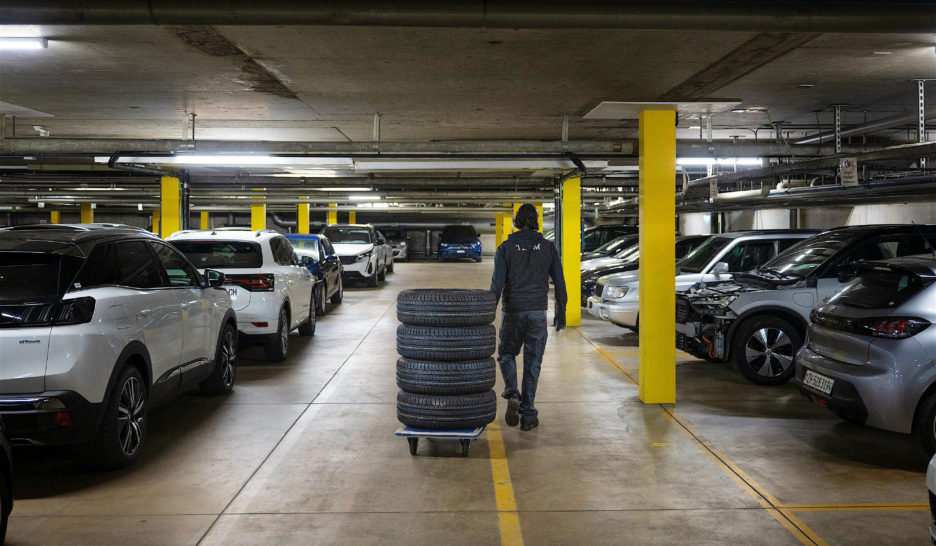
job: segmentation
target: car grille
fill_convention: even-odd
[[[693,314],[693,311],[691,305],[686,297],[681,295],[677,295],[676,302],[676,323],[682,323],[689,322]]]
[[[604,286],[602,283],[597,283],[595,289],[595,296],[600,298],[602,295],[603,290]]]
[[[356,255],[354,256],[340,256],[340,260],[343,265],[349,265],[354,263],[358,260]]]

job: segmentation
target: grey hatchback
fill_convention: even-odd
[[[929,455],[936,453],[936,328],[929,327],[936,321],[936,255],[914,255],[884,261],[859,263],[863,271],[858,278],[819,304],[812,312],[806,341],[796,357],[796,377],[802,393],[814,402],[835,412],[844,419],[891,431],[917,434]]]

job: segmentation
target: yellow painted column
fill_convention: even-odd
[[[94,208],[92,203],[81,203],[80,208],[80,223],[94,223]]]
[[[160,209],[154,209],[152,213],[152,232],[158,235],[160,234],[160,228],[161,216]]]
[[[538,227],[539,225],[538,231],[543,234],[544,231],[543,224],[544,220],[543,205],[542,203],[538,203],[534,206],[536,206],[538,217]]]
[[[266,203],[251,204],[251,230],[259,230],[266,229]],[[265,191],[265,188],[252,188],[253,191]],[[252,199],[262,199],[262,196],[256,196]]]
[[[505,238],[504,227],[504,213],[497,213],[495,220],[495,225],[496,247],[499,247],[503,242]]]
[[[502,218],[503,225],[502,223],[503,235],[505,241],[513,230],[512,216],[512,212],[504,212]],[[504,203],[503,205],[506,207],[512,207],[512,203]]]
[[[163,176],[161,180],[160,221],[160,236],[165,238],[174,233],[181,230],[182,223],[181,212],[181,187],[179,179],[175,177]]]
[[[561,192],[562,204],[561,239],[561,258],[564,278],[568,296],[568,302],[566,308],[566,326],[581,326],[581,246],[582,242],[581,221],[581,178],[572,178],[562,182]]]
[[[349,211],[349,223],[351,224],[355,224],[356,222],[356,211]]]
[[[60,211],[51,211],[50,214],[50,223],[53,224],[60,224],[61,222],[60,215]]]
[[[211,228],[210,223],[210,215],[208,211],[202,211],[200,214],[200,229],[207,230]]]
[[[327,224],[337,224],[337,203],[329,203],[328,205],[329,209],[327,215]]]
[[[511,216],[511,233],[516,232],[517,228],[513,225],[512,221],[513,219],[516,215],[522,203],[514,203],[512,204],[513,210],[513,212]]]
[[[308,203],[299,203],[297,209],[297,233],[302,234],[310,234],[310,207]],[[305,199],[308,197],[300,197],[300,199]]]
[[[640,250],[639,273],[639,324],[650,325],[639,329],[639,399],[645,403],[675,403],[675,265],[675,112],[667,110],[646,110],[639,114],[639,242]]]

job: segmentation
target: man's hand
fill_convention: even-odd
[[[554,325],[557,332],[565,328],[566,324],[566,311],[564,307],[558,307],[558,305],[555,309],[555,313],[553,325]]]

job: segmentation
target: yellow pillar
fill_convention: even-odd
[[[349,223],[351,224],[355,224],[356,222],[356,211],[349,211]]]
[[[200,214],[200,229],[207,230],[211,228],[210,223],[210,216],[208,211],[202,211]]]
[[[165,238],[174,233],[181,230],[182,223],[181,212],[181,187],[179,179],[175,177],[163,176],[161,180],[160,221],[160,236]]]
[[[581,223],[581,178],[572,178],[562,182],[561,192],[562,204],[561,239],[561,258],[564,278],[568,296],[568,302],[566,308],[566,326],[581,326],[581,246],[582,242]]]
[[[512,212],[504,212],[502,217],[502,221],[503,237],[505,241],[513,230],[512,216]],[[504,203],[503,205],[506,207],[512,207],[512,203]]]
[[[645,403],[675,403],[675,292],[674,288],[675,268],[675,112],[668,110],[645,110],[639,114],[639,238],[640,253],[639,274],[639,323],[652,326],[639,328],[639,399]]]
[[[511,218],[511,230],[510,232],[512,233],[517,231],[516,227],[513,225],[512,221],[513,219],[516,215],[522,203],[514,203],[512,204],[513,210]]]
[[[53,224],[59,224],[61,223],[60,218],[60,211],[51,211],[50,214],[50,223]]]
[[[266,229],[266,203],[251,204],[251,230],[259,230]],[[265,188],[252,188],[253,191],[265,191]],[[254,199],[262,199],[262,196],[255,196]]]
[[[297,209],[297,232],[300,234],[310,234],[310,221],[309,217],[310,213],[310,207],[308,203],[299,203]],[[308,197],[300,197],[300,199],[304,199]]]
[[[92,203],[81,203],[80,208],[80,223],[94,223],[94,209]]]
[[[538,230],[540,233],[544,233],[543,222],[544,222],[543,205],[542,203],[538,203],[534,206],[536,206],[538,218]]]
[[[327,215],[327,224],[337,224],[337,203],[329,203],[328,205],[329,209]]]
[[[160,224],[161,218],[160,209],[154,209],[152,213],[152,232],[158,235],[160,234]]]
[[[505,238],[504,227],[504,213],[497,213],[495,221],[496,247],[499,247],[503,242]]]

